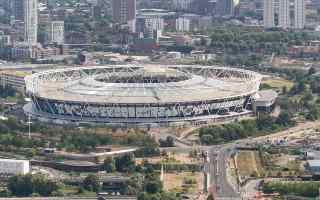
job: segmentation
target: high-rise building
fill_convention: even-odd
[[[266,28],[271,28],[275,26],[275,13],[274,4],[274,0],[264,0],[264,18],[263,16],[264,26]]]
[[[270,28],[277,27],[285,29],[303,29],[305,24],[305,0],[264,0],[264,27],[266,28]]]
[[[234,16],[235,12],[235,7],[239,4],[239,0],[217,0],[216,3],[216,14],[220,15],[221,16]]]
[[[284,29],[286,29],[292,27],[290,16],[290,6],[291,8],[290,2],[291,4],[290,0],[280,0],[279,3],[279,26]]]
[[[47,26],[48,42],[51,43],[56,43],[60,45],[64,43],[64,21],[50,21]]]
[[[118,23],[125,24],[131,21],[135,20],[136,16],[136,0],[112,0],[112,12],[113,20]]]
[[[29,45],[33,45],[37,43],[37,39],[38,21],[38,0],[24,0],[24,14],[25,32],[25,43],[26,41]]]
[[[295,19],[294,23],[294,27],[297,29],[303,29],[305,25],[305,0],[295,0],[295,9],[294,7],[295,12],[293,13],[295,13],[294,18]]]
[[[12,15],[16,21],[17,20],[23,21],[24,19],[24,0],[11,0],[11,6],[10,4],[11,10]]]

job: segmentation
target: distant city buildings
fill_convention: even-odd
[[[0,48],[3,47],[5,47],[11,45],[11,39],[10,35],[3,34],[5,33],[1,31],[0,32]]]
[[[127,25],[134,24],[136,17],[136,0],[112,0],[112,17],[114,22],[122,24],[129,24]],[[132,31],[134,32],[135,27],[131,27]]]
[[[275,19],[276,18],[275,13],[275,0],[264,0],[264,17],[263,15],[264,23],[264,27],[267,28],[271,28],[276,26]]]
[[[30,45],[35,45],[37,42],[38,23],[38,0],[24,0],[24,14],[25,32],[25,42],[26,42]]]
[[[192,4],[195,1],[193,0],[173,0],[172,3],[173,3],[172,7],[173,5],[173,10],[180,11],[187,11],[187,12],[191,10]]]
[[[11,16],[13,16],[14,20],[16,20],[23,21],[24,19],[24,0],[11,0]]]
[[[216,14],[220,16],[234,16],[235,14],[235,7],[238,6],[239,2],[239,0],[216,0]]]
[[[64,42],[64,21],[50,21],[47,25],[48,43],[55,43],[59,45],[62,45]]]
[[[264,0],[264,27],[267,28],[272,28],[277,27],[285,29],[303,29],[305,25],[305,0]]]
[[[180,32],[186,32],[190,31],[190,27],[191,21],[190,19],[184,17],[180,17],[176,19],[176,30]]]

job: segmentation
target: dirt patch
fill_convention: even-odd
[[[241,177],[260,176],[262,175],[263,170],[261,160],[258,151],[240,151],[236,156],[236,163],[238,170],[238,172]]]
[[[184,173],[165,173],[164,178],[163,185],[164,183],[164,190],[169,191],[183,192],[182,191],[189,193],[190,194],[198,193],[197,192],[202,190],[203,188],[203,178],[202,173],[182,172]],[[192,182],[191,184],[189,183]]]

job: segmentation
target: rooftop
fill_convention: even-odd
[[[310,167],[320,167],[320,160],[308,160],[307,162]]]
[[[260,75],[244,70],[225,68],[186,66],[177,66],[163,67],[151,65],[143,66],[119,66],[119,68],[110,67],[99,67],[77,68],[66,70],[47,71],[42,73],[35,74],[26,78],[28,90],[40,97],[57,100],[64,101],[99,103],[121,103],[125,104],[154,103],[174,103],[208,101],[229,98],[233,98],[245,96],[256,92],[260,83]],[[44,77],[50,77],[48,80]],[[66,80],[58,80],[62,78]]]
[[[276,99],[278,97],[278,93],[276,91],[272,90],[261,90],[260,92],[259,90],[256,96],[256,101],[270,101]]]

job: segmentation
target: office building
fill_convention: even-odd
[[[113,20],[118,23],[125,24],[129,22],[130,21],[135,20],[136,14],[136,0],[112,0],[112,12]]]
[[[23,21],[24,19],[24,0],[12,0],[11,3],[10,8],[11,6],[11,14],[15,20]]]
[[[47,28],[48,39],[48,43],[55,43],[60,45],[64,43],[64,21],[52,21],[48,23]]]
[[[37,38],[38,20],[38,0],[24,0],[24,14],[25,32],[25,42],[26,42],[30,45],[35,45],[37,42]]]

